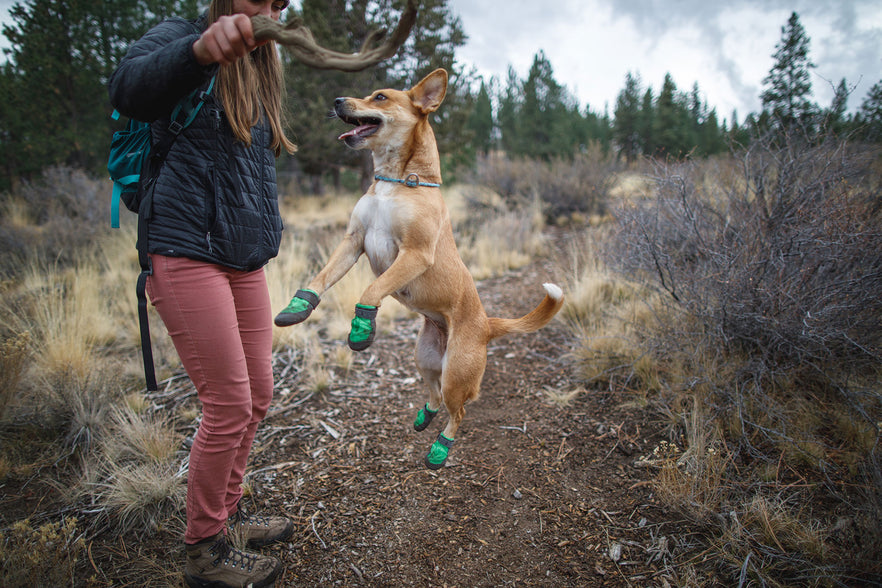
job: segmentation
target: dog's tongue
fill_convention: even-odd
[[[341,140],[347,137],[358,136],[362,136],[367,135],[376,130],[377,126],[378,125],[368,124],[358,126],[347,132],[339,136],[337,140]]]

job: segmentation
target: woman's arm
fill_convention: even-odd
[[[201,33],[193,23],[180,19],[171,19],[159,24],[134,43],[111,77],[109,84],[110,103],[123,115],[143,121],[150,122],[170,113],[180,99],[202,84],[216,72],[217,65],[201,65],[194,54],[194,46],[201,37]]]

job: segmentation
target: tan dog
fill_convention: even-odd
[[[409,91],[380,90],[363,99],[338,97],[334,106],[338,117],[356,128],[340,136],[350,148],[372,150],[376,179],[355,206],[345,236],[326,264],[305,289],[299,290],[287,308],[275,318],[276,325],[285,326],[304,321],[319,302],[319,297],[348,272],[364,252],[377,278],[364,290],[356,310],[349,339],[350,348],[361,351],[372,343],[375,328],[374,319],[382,300],[390,295],[425,318],[414,350],[417,367],[429,389],[429,401],[419,412],[413,427],[419,431],[424,430],[444,402],[451,418],[424,460],[431,470],[443,466],[465,412],[464,404],[477,398],[486,363],[487,342],[504,334],[532,332],[546,325],[564,304],[562,290],[554,284],[545,284],[546,296],[534,310],[519,319],[487,318],[472,278],[456,249],[449,213],[440,191],[440,159],[428,116],[439,107],[447,91],[447,71],[438,68]]]

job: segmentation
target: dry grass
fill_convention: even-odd
[[[561,390],[555,389],[549,386],[545,386],[542,390],[542,392],[546,398],[555,405],[562,408],[570,406],[575,399],[587,391],[583,388],[577,388],[569,390]]]
[[[140,533],[152,533],[165,529],[183,533],[182,515],[184,511],[186,490],[186,469],[175,463],[125,463],[109,462],[104,466],[107,473],[106,481],[96,485],[93,496],[96,503],[115,530],[121,534],[134,531]]]
[[[0,343],[0,421],[1,423],[8,409],[18,392],[20,383],[26,367],[30,344],[30,335],[28,331],[23,331]]]
[[[609,383],[616,378],[630,382],[643,391],[658,390],[657,366],[652,356],[641,347],[642,333],[653,328],[655,321],[653,302],[655,298],[651,293],[635,284],[624,281],[605,266],[596,253],[598,247],[587,237],[573,242],[568,258],[571,267],[567,283],[567,299],[561,313],[561,317],[579,341],[570,352],[576,371],[587,384]]]
[[[139,390],[143,384],[134,285],[138,272],[134,215],[125,215],[122,230],[109,232],[66,264],[48,264],[37,255],[22,266],[23,270],[0,290],[4,408],[11,405],[9,397],[27,398],[26,405],[41,408],[26,415],[36,423],[59,430],[66,442],[51,459],[75,456],[76,484],[55,484],[71,503],[88,500],[94,513],[117,532],[149,532],[181,525],[186,465],[181,463],[181,435],[175,432],[171,415],[155,412]],[[267,266],[267,280],[274,311],[285,306],[296,289],[304,286],[342,235],[356,195],[338,195],[322,198],[297,198],[283,212],[287,226],[279,256]],[[305,385],[318,393],[327,389],[335,376],[352,368],[352,354],[345,344],[354,305],[374,277],[364,259],[343,280],[331,289],[309,321],[291,328],[274,330],[274,349],[293,348],[304,354]],[[536,210],[520,216],[501,216],[494,221],[495,230],[477,242],[483,253],[465,253],[481,260],[482,273],[492,274],[529,261],[525,251],[538,250]],[[162,380],[180,371],[178,357],[155,310],[150,306],[150,323],[157,376]],[[391,329],[394,321],[415,316],[392,298],[385,300],[377,321],[380,331]],[[517,237],[518,258],[499,261],[498,249],[481,245],[502,235]],[[28,476],[28,464],[4,450],[0,465],[3,475]],[[5,222],[28,227],[30,209],[10,198]],[[199,416],[197,412],[183,407],[176,417],[191,422]],[[465,204],[454,194],[453,209],[464,219]],[[327,350],[321,346],[327,338],[341,342]]]
[[[517,207],[509,208],[499,195],[485,188],[469,187],[468,191],[458,187],[445,193],[451,212],[451,218],[459,252],[474,279],[479,280],[500,275],[506,271],[522,267],[546,251],[546,243],[542,233],[544,222],[540,202],[534,198]]]
[[[139,461],[159,463],[173,461],[176,453],[181,447],[181,437],[173,428],[170,415],[164,415],[157,413],[139,413],[128,406],[116,406],[111,409],[110,419],[111,434],[104,439],[103,446],[104,456],[115,464],[125,461]]]
[[[35,529],[27,518],[13,523],[9,529],[0,530],[0,576],[6,586],[70,586],[77,585],[74,574],[76,562],[84,554],[85,540],[77,525],[77,518],[68,518],[59,522],[48,522]]]

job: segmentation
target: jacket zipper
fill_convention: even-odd
[[[213,127],[215,132],[219,132],[221,125],[221,114],[220,110],[216,108],[212,108],[210,111],[212,116]],[[213,254],[213,250],[211,240],[211,230],[207,231],[205,236],[209,254]],[[212,189],[216,189],[216,186],[212,186]],[[213,181],[217,179],[213,177]],[[213,172],[211,176],[214,176]]]

